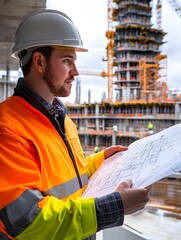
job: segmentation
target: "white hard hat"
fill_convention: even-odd
[[[38,11],[27,17],[22,21],[16,31],[14,42],[14,45],[12,53],[12,57],[19,58],[18,53],[25,49],[27,50],[27,56],[25,55],[24,59],[21,59],[21,65],[25,65],[27,63],[35,49],[45,46],[56,46],[75,49],[75,51],[79,51],[84,52],[88,50],[84,48],[79,32],[72,21],[68,16],[61,12],[56,10],[44,9],[45,10]]]

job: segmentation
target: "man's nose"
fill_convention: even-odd
[[[78,76],[79,74],[78,70],[76,66],[73,66],[75,67],[71,69],[70,74],[72,76]]]

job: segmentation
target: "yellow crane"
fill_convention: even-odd
[[[157,28],[160,29],[161,29],[162,25],[162,1],[161,0],[157,0],[156,9],[156,16]]]
[[[103,71],[101,73],[99,72],[90,71],[84,70],[80,70],[80,75],[91,75],[98,76],[107,77],[107,82],[108,98],[104,101],[113,102],[113,82],[114,74],[113,70],[114,64],[113,57],[114,59],[114,37],[113,18],[113,0],[108,0],[107,5],[107,13],[108,25],[108,29],[106,32],[106,36],[108,40],[107,49],[107,58],[103,60],[106,61],[107,61],[107,72]]]
[[[108,29],[106,32],[106,36],[108,40],[107,49],[107,72],[106,77],[107,75],[108,93],[108,101],[111,102],[113,101],[113,82],[114,74],[113,70],[114,62],[113,60],[114,56],[114,36],[113,19],[113,2],[112,0],[108,0],[108,8],[107,6],[108,12],[107,11],[108,17]]]

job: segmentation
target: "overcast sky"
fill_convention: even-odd
[[[107,71],[107,63],[102,61],[102,57],[106,56],[106,50],[107,40],[105,36],[105,33],[107,29],[107,0],[49,0],[49,7],[59,10],[67,14],[72,19],[79,31],[85,47],[89,49],[89,53],[78,53],[77,65],[79,69],[83,69],[89,71]],[[181,53],[180,48],[181,44],[181,19],[171,7],[166,0],[162,0],[163,7],[162,14],[162,28],[167,34],[163,40],[166,42],[162,48],[163,53],[167,55],[167,84],[172,87],[181,88]],[[102,96],[102,92],[107,92],[107,79],[97,76],[81,76],[81,102],[88,101],[88,90],[91,89],[91,102],[100,101]],[[75,98],[75,83],[70,97],[64,100],[67,101],[74,102]],[[155,20],[153,9],[153,24]]]

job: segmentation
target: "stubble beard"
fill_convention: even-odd
[[[47,85],[51,93],[56,97],[66,97],[70,95],[70,91],[69,91],[63,86],[59,87],[57,86],[53,83],[53,79],[55,79],[55,76],[51,69],[50,63],[47,63],[47,67],[43,76],[43,79],[44,81]]]

